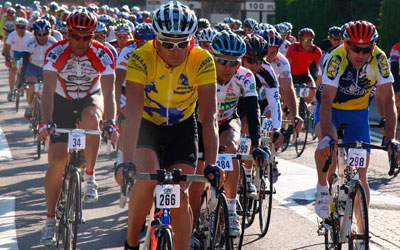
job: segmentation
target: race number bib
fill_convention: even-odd
[[[246,137],[246,136],[240,138],[240,142],[237,152],[239,154],[249,154],[250,152],[251,143],[251,139]]]
[[[217,161],[217,165],[222,169],[225,171],[233,171],[233,168],[232,155],[224,154],[218,154]]]
[[[70,149],[74,149],[78,150],[86,148],[85,147],[85,134],[77,133],[69,133],[68,136],[68,148]]]
[[[272,119],[268,118],[263,118],[261,128],[262,133],[264,133],[264,134],[272,132],[273,128]]]
[[[165,185],[157,185],[155,190],[156,196],[156,207],[160,209],[165,208],[179,208],[180,206],[180,185],[167,184]]]
[[[349,148],[348,153],[348,165],[361,168],[365,168],[366,167],[367,151],[368,150],[362,149]]]
[[[41,83],[35,83],[34,88],[34,92],[41,93],[42,93],[43,89],[43,84]]]
[[[309,95],[309,88],[300,88],[299,96],[302,97],[308,97]]]

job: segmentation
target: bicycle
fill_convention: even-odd
[[[338,132],[338,141],[337,174],[333,174],[329,179],[330,186],[329,190],[331,198],[330,211],[330,218],[320,221],[318,229],[318,235],[324,236],[325,249],[341,249],[342,244],[348,243],[349,249],[355,249],[356,245],[361,241],[365,248],[369,250],[369,231],[368,208],[365,191],[359,178],[359,168],[366,167],[366,159],[367,153],[365,149],[374,149],[387,150],[384,147],[358,141],[350,143],[342,143],[343,137],[343,132],[345,125],[340,125],[337,130]],[[323,172],[326,172],[331,164],[333,150],[335,142],[331,138],[330,145],[330,149],[331,155],[324,165]],[[361,217],[355,211],[356,206],[361,213]],[[349,148],[348,154],[346,154],[345,148]],[[361,218],[357,222],[357,218]]]
[[[15,108],[17,113],[19,110],[20,97],[23,96],[25,89],[26,86],[24,85],[21,86],[19,80],[21,76],[21,71],[20,71],[22,67],[22,60],[18,60],[17,63],[17,68],[18,72],[12,93],[12,101],[15,101]],[[22,92],[21,90],[22,88]]]
[[[43,89],[43,85],[42,81],[38,80],[37,82],[27,82],[27,85],[34,84],[34,89],[33,106],[32,117],[30,121],[30,127],[33,133],[34,141],[36,145],[37,159],[40,159],[41,155],[41,148],[45,143],[46,142],[42,142],[37,138],[39,125],[43,122],[42,119],[41,106],[40,108],[41,102],[41,96]]]
[[[57,203],[56,212],[59,229],[57,237],[57,249],[59,244],[59,240],[62,239],[63,249],[76,249],[78,225],[85,223],[82,212],[81,187],[82,177],[81,172],[83,168],[81,166],[81,156],[85,147],[85,135],[102,135],[103,131],[79,129],[80,128],[71,129],[55,128],[54,133],[68,133],[68,139],[69,157],[63,174],[62,183],[62,191]]]
[[[131,180],[132,182],[135,180],[156,180],[158,183],[155,189],[155,203],[150,212],[150,216],[154,215],[155,207],[161,211],[153,220],[148,220],[145,244],[141,249],[155,249],[159,250],[166,249],[173,249],[173,231],[170,222],[170,209],[180,207],[180,189],[179,182],[183,181],[198,182],[208,182],[208,179],[201,175],[193,175],[181,174],[181,169],[174,169],[172,173],[168,172],[164,169],[157,170],[157,174],[141,173],[134,173],[136,170],[133,168],[124,168],[124,180]],[[214,236],[218,233],[217,228],[218,222],[220,222],[218,215],[220,214],[218,210],[220,204],[223,204],[223,209],[227,208],[226,199],[224,195],[216,191],[215,196],[218,200],[218,204],[214,210],[213,225],[215,227],[211,227],[209,238],[209,247],[210,245],[212,250],[216,244]],[[155,241],[153,242],[150,236],[153,227],[154,229]],[[217,186],[218,184],[218,174],[215,175]],[[227,215],[226,210],[220,212],[223,212]],[[134,174],[130,174],[131,170]],[[225,229],[229,230],[229,226]]]

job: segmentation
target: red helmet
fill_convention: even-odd
[[[67,20],[67,24],[68,30],[73,31],[90,32],[94,32],[97,26],[97,18],[94,13],[89,12],[86,8],[82,8],[74,11],[72,13],[68,15]]]
[[[363,44],[371,42],[374,42],[379,36],[377,31],[374,25],[371,23],[367,21],[358,21],[354,22],[351,22],[347,23],[343,33],[343,37],[346,42],[349,42],[357,44]]]

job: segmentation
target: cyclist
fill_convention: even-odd
[[[106,39],[107,42],[110,42],[116,39],[113,25],[115,20],[109,15],[107,14],[103,14],[99,16],[99,21],[105,24],[107,28]]]
[[[212,27],[204,29],[197,34],[197,40],[200,47],[207,50],[212,54],[211,42],[216,35],[217,33]]]
[[[95,29],[97,25],[97,19],[95,15],[89,12],[84,8],[73,11],[67,18],[68,31],[68,40],[63,40],[56,43],[46,52],[43,70],[44,84],[42,99],[43,122],[39,127],[39,140],[51,139],[48,158],[49,166],[45,178],[45,191],[47,211],[47,217],[45,225],[42,230],[41,242],[46,246],[54,246],[56,242],[55,208],[61,190],[63,170],[66,164],[68,150],[67,145],[68,138],[67,134],[57,135],[51,134],[55,123],[58,127],[67,128],[74,128],[78,118],[80,128],[98,130],[103,110],[105,119],[107,119],[105,130],[112,129],[111,142],[117,142],[118,132],[113,119],[115,115],[114,86],[114,63],[111,51],[105,46],[93,40]],[[99,136],[87,135],[86,140],[85,156],[86,162],[86,168],[84,176],[85,186],[83,201],[89,204],[93,204],[98,200],[97,185],[94,174],[94,167],[98,151],[100,140]]]
[[[279,52],[286,56],[288,50],[290,45],[293,44],[287,39],[289,32],[289,27],[286,25],[282,23],[275,25],[276,30],[279,32],[282,38],[282,43],[279,49]]]
[[[128,23],[123,21],[124,20],[119,20],[119,23],[116,25],[115,30],[116,40],[110,42],[110,44],[114,46],[117,49],[118,53],[120,52],[122,48],[126,45],[127,42],[129,42],[133,43],[133,38],[132,31]]]
[[[194,111],[197,98],[199,107],[200,117],[203,123],[203,133],[205,144],[205,158],[206,164],[216,164],[218,142],[216,117],[217,113],[216,104],[216,79],[215,66],[210,54],[206,51],[194,46],[193,37],[197,28],[197,19],[193,11],[179,2],[170,1],[155,11],[152,23],[156,38],[131,54],[126,75],[126,92],[127,102],[125,110],[126,117],[125,124],[131,129],[124,131],[123,150],[124,164],[120,164],[116,169],[118,181],[121,185],[122,173],[122,167],[135,162],[138,172],[154,172],[161,167],[157,158],[164,151],[163,166],[168,170],[179,168],[186,174],[194,174],[197,160],[197,131]],[[136,181],[130,192],[127,240],[125,244],[125,249],[139,249],[139,233],[153,202],[153,191],[155,186],[153,182]],[[174,233],[174,248],[178,250],[183,249],[188,250],[193,223],[188,202],[188,183],[182,182],[180,187],[184,195],[181,194],[180,208],[171,209],[171,223]]]
[[[25,45],[28,39],[32,37],[32,33],[26,30],[28,23],[26,19],[22,18],[16,18],[16,30],[10,33],[7,37],[6,42],[4,48],[4,54],[6,62],[9,66],[9,91],[7,99],[11,102],[12,96],[12,90],[14,89],[14,85],[17,72],[17,66],[16,62],[21,59],[22,54],[24,50]]]
[[[258,26],[258,22],[252,18],[246,18],[243,22],[243,28],[245,35],[247,35],[253,33],[255,28]]]
[[[286,57],[278,51],[282,43],[282,39],[280,35],[277,31],[268,30],[261,33],[260,34],[266,41],[268,45],[268,51],[267,55],[266,60],[272,66],[275,76],[278,80],[279,84],[279,92],[283,99],[284,105],[288,107],[290,111],[286,118],[292,121],[293,126],[299,134],[302,127],[303,122],[302,118],[298,114],[298,109],[297,100],[293,86],[292,77],[290,70],[290,64]]]
[[[216,65],[218,83],[217,88],[218,111],[219,139],[220,145],[226,146],[225,153],[236,153],[240,140],[241,122],[236,110],[237,105],[240,97],[243,97],[243,112],[247,117],[249,129],[253,150],[253,156],[257,159],[265,159],[265,153],[259,146],[259,120],[256,85],[253,73],[240,65],[240,59],[246,54],[246,45],[242,38],[238,35],[229,31],[223,31],[215,36],[212,43],[213,54]],[[237,187],[240,173],[238,160],[233,160],[233,171],[227,172],[226,176],[225,187],[229,214],[230,236],[238,236],[241,234],[241,228],[239,220],[236,213],[236,203]],[[204,188],[204,184],[198,183],[193,183],[191,187],[191,191],[190,195],[193,206],[194,216],[198,216],[200,209],[200,198]],[[202,173],[204,166],[203,162],[199,161],[197,168],[197,173]],[[199,152],[202,152],[204,140],[199,135]],[[204,126],[202,118],[198,128]],[[201,134],[201,128],[198,133]]]
[[[54,37],[57,41],[63,40],[63,36],[62,33],[56,30],[55,31],[56,18],[53,16],[49,14],[47,14],[43,16],[43,19],[48,20],[51,26],[50,35]]]
[[[141,47],[147,42],[154,39],[155,35],[153,30],[152,28],[152,24],[150,23],[140,23],[142,24],[138,24],[135,30],[134,35],[134,39],[136,47],[139,48]]]
[[[394,79],[393,86],[395,93],[395,101],[397,109],[398,118],[399,120],[400,98],[400,84],[399,79],[400,69],[399,71],[400,66],[399,62],[400,56],[400,42],[398,42],[391,48],[390,55],[390,59],[391,71],[393,75]]]
[[[309,28],[302,28],[298,33],[298,37],[299,41],[289,46],[286,56],[290,63],[291,67],[291,72],[293,77],[293,81],[294,85],[306,83],[309,86],[315,86],[314,80],[310,73],[309,67],[312,64],[318,65],[322,53],[321,49],[314,45],[313,42],[315,34],[313,30]],[[311,102],[314,96],[316,91],[314,89],[310,89],[309,96],[304,98],[307,103]]]
[[[393,93],[392,86],[393,78],[391,74],[385,53],[375,45],[378,36],[378,32],[372,23],[365,21],[348,22],[343,34],[344,40],[344,46],[340,46],[331,52],[323,73],[322,85],[323,85],[321,98],[318,102],[315,114],[316,126],[316,132],[319,141],[315,155],[315,159],[317,167],[318,179],[315,208],[318,215],[323,218],[329,217],[329,209],[330,205],[327,180],[336,168],[336,164],[330,167],[328,174],[321,171],[330,153],[329,148],[330,137],[337,141],[336,128],[339,124],[346,123],[343,142],[353,142],[358,139],[369,144],[370,140],[368,107],[374,86],[383,97],[386,117],[386,128],[387,144],[394,143],[393,139],[396,122],[393,101]],[[369,160],[369,153],[367,153],[366,168],[359,168],[359,176],[365,191],[368,204],[370,195],[367,177],[367,172]],[[331,162],[336,163],[334,157]]]
[[[9,34],[15,30],[15,24],[16,20],[15,9],[11,7],[9,7],[6,12],[6,16],[3,16],[0,21],[0,38],[6,40],[8,35]]]
[[[106,35],[106,27],[104,23],[98,22],[97,25],[94,35],[94,39],[103,44],[109,48],[113,55],[114,60],[115,62],[118,57],[118,53],[116,49],[109,43],[105,41]]]
[[[51,25],[47,20],[41,19],[33,23],[33,32],[34,36],[27,40],[22,57],[23,62],[20,76],[19,81],[19,86],[22,86],[26,79],[27,82],[36,82],[39,80],[43,80],[42,70],[44,63],[44,57],[46,50],[58,41],[55,38],[49,35],[49,31],[51,30]],[[33,108],[32,103],[34,95],[34,85],[29,85],[27,93],[27,100],[28,106],[25,111],[25,118],[29,121],[32,117],[32,112]]]
[[[319,46],[324,54],[329,51],[330,48],[336,47],[342,43],[343,42],[341,36],[341,27],[335,26],[333,26],[328,29],[328,34],[327,38],[322,41],[321,42],[320,46]]]
[[[297,42],[297,41],[296,37],[292,36],[293,25],[289,22],[285,21],[286,22],[282,22],[282,24],[287,26],[288,28],[286,39],[290,41],[291,44],[292,42],[292,44],[296,42]]]
[[[15,13],[17,17],[21,17],[26,19],[27,18],[27,14],[26,13],[23,9],[23,8],[20,4],[16,4],[15,7],[15,9],[16,13]]]

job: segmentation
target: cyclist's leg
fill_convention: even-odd
[[[14,60],[12,60],[12,64],[9,69],[9,87],[10,91],[13,91],[16,79],[17,69],[16,64],[15,64]]]
[[[152,206],[153,202],[153,193],[156,182],[154,181],[145,181],[137,180],[131,189],[129,201],[128,218],[127,243],[131,246],[135,246],[139,244],[139,235],[143,224]],[[136,154],[135,161],[137,169],[137,172],[155,173],[159,167],[158,157],[155,151],[147,147],[145,147],[136,149]]]
[[[27,105],[28,105],[25,112],[25,118],[29,119],[34,116],[33,115],[32,113],[34,110],[33,104],[34,92],[34,84],[30,84],[29,83],[26,97],[27,99]],[[37,80],[38,79],[34,76],[33,75],[29,76],[27,74],[26,82],[36,82]]]
[[[205,187],[206,184],[201,182],[194,182],[190,184],[189,193],[189,201],[193,214],[193,224],[197,222],[200,213],[201,205],[201,197],[204,191]],[[196,170],[196,174],[200,174],[200,175],[204,174],[204,172],[205,164],[203,160],[199,160],[197,164]]]
[[[304,98],[305,102],[309,104],[313,99],[316,93],[316,89],[309,89],[309,93],[308,97],[306,97]],[[309,75],[308,80],[306,84],[308,85],[306,86],[311,86],[315,87],[316,86],[314,80],[311,76],[312,75]]]

